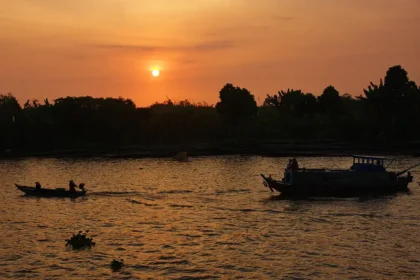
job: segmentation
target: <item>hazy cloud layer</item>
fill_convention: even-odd
[[[176,46],[140,45],[128,45],[110,44],[96,45],[95,47],[102,49],[114,50],[118,51],[141,52],[147,53],[154,52],[203,52],[219,50],[228,49],[235,47],[234,42],[230,41],[216,41],[203,43],[187,46]]]

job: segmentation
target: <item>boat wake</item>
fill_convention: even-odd
[[[194,191],[190,190],[170,190],[168,191],[159,191],[158,194],[176,194],[191,193]]]
[[[142,205],[149,207],[160,206],[157,204],[148,203],[132,199],[127,199],[127,201],[133,204],[137,204]]]
[[[219,190],[214,193],[217,195],[223,194],[236,193],[246,193],[251,191],[248,189],[230,189],[228,190]]]
[[[128,195],[132,196],[138,195],[142,195],[146,194],[144,192],[134,191],[129,191],[117,192],[111,191],[97,192],[91,191],[93,192],[88,192],[88,195],[91,196],[128,196]]]
[[[212,209],[224,211],[240,212],[247,213],[253,212],[268,213],[276,214],[283,213],[283,211],[272,209],[265,209],[257,208],[253,209],[249,208],[237,208],[219,207],[211,207]]]

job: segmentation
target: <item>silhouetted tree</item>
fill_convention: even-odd
[[[16,130],[18,125],[21,118],[21,112],[22,110],[18,102],[14,96],[10,93],[6,95],[0,94],[0,146],[3,152],[7,148],[13,148],[13,145],[18,135]],[[18,122],[17,124],[14,122]]]
[[[55,147],[55,141],[57,136],[57,132],[55,128],[56,123],[53,117],[53,108],[48,102],[43,104],[42,104],[35,99],[31,101],[29,100],[25,103],[23,111],[25,118],[25,132],[26,148],[39,150],[52,149]]]
[[[386,74],[384,82],[384,85],[389,92],[390,95],[394,98],[399,98],[403,97],[406,93],[407,87],[408,89],[409,80],[407,71],[404,69],[399,65],[389,68],[389,69]]]
[[[318,102],[321,113],[326,114],[331,114],[334,116],[340,113],[342,108],[342,101],[338,91],[332,86],[328,86],[323,92],[321,96],[318,97]]]
[[[379,135],[384,138],[393,141],[400,141],[404,138],[402,135],[410,134],[407,127],[408,118],[416,119],[417,114],[413,114],[417,107],[418,101],[418,87],[414,82],[409,80],[407,72],[400,66],[393,66],[388,70],[384,79],[377,85],[371,82],[367,89],[364,89],[365,97],[359,97],[365,106],[365,111],[376,120],[376,126],[380,128]]]
[[[231,84],[228,83],[220,90],[219,95],[220,101],[216,105],[216,110],[230,126],[235,127],[239,125],[244,124],[248,122],[257,115],[258,109],[256,102],[253,95],[245,88],[235,87]]]
[[[274,106],[281,111],[299,118],[306,117],[312,117],[316,113],[317,107],[317,102],[315,97],[312,93],[305,94],[300,90],[289,89],[286,91],[279,91],[277,95],[272,96],[268,95],[264,102],[265,106]]]
[[[366,90],[364,88],[365,98],[361,97],[362,100],[366,100],[370,104],[377,108],[378,113],[382,116],[382,115],[392,113],[392,115],[397,111],[400,104],[403,99],[408,95],[412,88],[418,88],[415,84],[408,79],[407,72],[400,66],[395,66],[388,69],[384,80],[386,81],[380,80],[380,84],[376,85],[372,81]]]

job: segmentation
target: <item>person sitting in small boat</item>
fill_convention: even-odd
[[[35,190],[37,191],[41,190],[41,184],[39,182],[35,182]]]
[[[74,193],[76,192],[76,188],[77,186],[72,179],[71,181],[70,179],[69,184],[69,191],[73,193]]]

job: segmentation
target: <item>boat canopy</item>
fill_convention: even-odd
[[[374,171],[372,170],[379,171],[385,171],[384,165],[384,161],[388,158],[382,157],[371,156],[353,155],[353,165],[350,170],[363,171]]]
[[[354,155],[351,157],[355,158],[366,159],[377,159],[384,160],[388,159],[388,158],[380,156],[374,156],[358,155]]]

